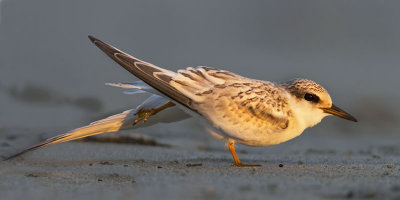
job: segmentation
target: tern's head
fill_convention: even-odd
[[[357,121],[354,117],[334,105],[330,96],[326,89],[321,86],[313,81],[305,79],[296,79],[287,83],[286,88],[292,97],[293,106],[292,108],[296,115],[304,122],[306,126],[312,126],[320,122],[324,117],[329,115],[333,115],[349,120],[353,121]]]

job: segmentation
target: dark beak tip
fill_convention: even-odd
[[[343,113],[345,113],[345,117],[342,118],[355,122],[359,122],[358,121],[356,118],[349,114],[345,112]]]
[[[338,107],[332,104],[333,105],[329,108],[327,108],[323,109],[325,113],[328,113],[342,118],[348,120],[355,122],[358,122],[358,120],[354,117],[348,113],[344,111]]]

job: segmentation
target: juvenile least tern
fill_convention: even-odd
[[[69,132],[46,140],[11,157],[14,157],[35,149],[54,144],[65,142],[99,134],[134,128],[140,125],[151,125],[155,123],[180,121],[192,116],[203,120],[211,134],[225,141],[233,157],[235,166],[259,166],[242,164],[235,151],[235,143],[251,146],[266,146],[279,144],[299,136],[307,128],[316,125],[326,116],[333,115],[356,122],[355,118],[333,104],[330,96],[325,88],[311,80],[303,79],[297,79],[282,83],[277,83],[247,78],[225,70],[221,70],[203,66],[195,68],[190,67],[173,72],[156,66],[152,64],[138,59],[117,49],[89,35],[90,40],[107,55],[135,76],[142,80],[134,83],[109,83],[108,85],[125,88],[125,94],[134,94],[144,92],[153,93],[150,97],[135,109],[129,110],[92,123],[87,126],[76,129]],[[139,122],[148,120],[145,124]]]

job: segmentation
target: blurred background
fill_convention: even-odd
[[[0,128],[21,128],[35,130],[55,130],[59,133],[84,125],[89,122],[137,106],[147,95],[125,96],[119,89],[105,86],[105,82],[128,82],[138,80],[109,59],[86,38],[90,34],[124,51],[144,60],[172,70],[201,65],[225,69],[248,77],[279,82],[301,77],[312,79],[326,87],[337,105],[357,117],[360,122],[356,124],[333,117],[327,119],[317,127],[306,132],[318,132],[329,129],[346,134],[359,134],[370,132],[380,134],[399,132],[399,104],[398,77],[400,73],[400,1],[377,1],[373,0],[351,1],[346,0],[328,1],[319,0],[309,1],[241,1],[237,0],[205,1],[185,1],[181,0],[159,1],[104,0],[90,1],[72,0],[66,1],[44,0],[1,0],[0,7]],[[175,125],[167,125],[169,129],[173,130]]]

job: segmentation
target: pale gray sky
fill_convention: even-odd
[[[232,0],[210,1],[187,1],[175,0],[165,1],[149,0],[145,1],[107,0],[86,1],[76,0],[14,0],[1,2],[2,20],[0,31],[0,83],[8,92],[0,94],[0,124],[19,124],[22,119],[27,126],[65,125],[81,123],[83,119],[94,118],[101,114],[118,111],[135,106],[146,96],[125,96],[117,89],[104,86],[105,82],[133,81],[137,79],[119,67],[89,42],[86,35],[91,34],[137,57],[163,67],[174,70],[185,67],[202,65],[229,70],[244,76],[271,81],[285,81],[298,77],[313,79],[327,88],[336,104],[357,116],[363,114],[366,107],[375,107],[379,110],[369,114],[397,112],[399,108],[400,92],[396,89],[400,67],[400,1],[348,0],[327,1],[323,0],[287,1],[248,1]],[[96,99],[97,111],[88,112],[75,104],[81,98]],[[30,103],[32,93],[41,94],[42,98]],[[63,116],[59,120],[52,116]],[[48,97],[44,98],[42,93],[47,93]]]

